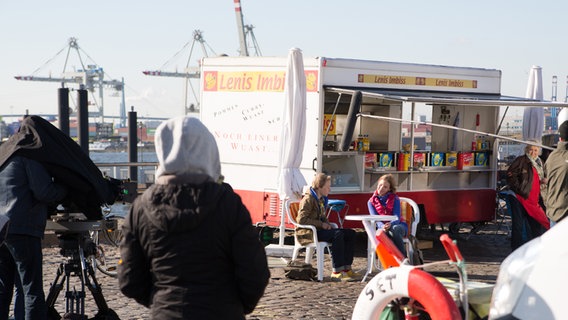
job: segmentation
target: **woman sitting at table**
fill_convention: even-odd
[[[377,228],[383,230],[389,237],[404,256],[406,257],[406,251],[403,240],[408,231],[408,227],[406,223],[401,220],[401,205],[400,200],[396,192],[396,184],[392,174],[387,174],[380,177],[378,181],[377,188],[374,193],[368,201],[368,206],[370,214],[375,215],[393,215],[397,217],[396,221],[387,222],[377,221]]]
[[[331,252],[333,271],[331,279],[335,281],[351,281],[359,275],[352,270],[351,265],[353,261],[354,247],[355,231],[351,229],[334,229],[328,220],[325,214],[328,200],[328,195],[331,188],[331,176],[319,172],[315,177],[310,188],[305,193],[300,203],[297,221],[300,224],[316,226],[318,240],[332,243]],[[311,243],[313,238],[311,229],[303,228],[297,228],[296,233],[298,241],[303,245]]]

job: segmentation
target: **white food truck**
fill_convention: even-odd
[[[427,223],[483,222],[494,219],[496,202],[497,164],[495,142],[498,132],[500,106],[549,107],[557,104],[501,95],[501,70],[317,57],[303,57],[306,80],[307,122],[302,161],[300,169],[307,182],[311,182],[315,172],[324,172],[333,176],[330,198],[345,200],[349,206],[348,214],[368,214],[367,201],[375,189],[379,176],[389,173],[393,174],[398,184],[398,195],[413,199],[420,205]],[[201,67],[201,96],[200,117],[216,138],[220,152],[223,174],[248,207],[254,223],[278,227],[281,220],[280,198],[277,192],[280,136],[282,131],[284,100],[284,87],[287,57],[216,57],[203,59]],[[344,227],[358,227],[358,221],[345,221]],[[419,114],[425,114],[426,121],[416,121]],[[420,138],[424,143],[419,148],[416,143]],[[331,215],[330,220],[337,222],[337,215]],[[426,127],[419,134],[417,129]]]

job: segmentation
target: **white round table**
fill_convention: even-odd
[[[394,215],[372,215],[369,214],[365,215],[349,215],[345,216],[345,220],[358,221],[362,222],[368,237],[367,260],[367,270],[365,276],[363,277],[362,282],[366,280],[367,276],[372,273],[374,265],[375,249],[378,243],[375,236],[377,228],[376,227],[376,221],[382,221],[384,222],[389,221],[393,221],[398,219],[398,217]]]

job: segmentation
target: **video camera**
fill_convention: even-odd
[[[99,220],[103,218],[100,206],[111,205],[117,202],[128,203],[132,203],[138,195],[137,183],[129,180],[122,180],[109,177],[104,177],[97,188],[92,188],[88,187],[75,189],[68,185],[68,196],[59,203],[54,203],[54,206],[49,209],[48,220],[52,214],[63,211],[70,212],[79,212],[84,214],[88,220]],[[56,206],[62,206],[64,210],[57,210]]]
[[[137,182],[133,182],[129,179],[121,180],[110,178],[118,181],[118,187],[119,191],[116,198],[115,202],[117,201],[125,203],[131,203],[135,200],[138,195],[137,184]]]

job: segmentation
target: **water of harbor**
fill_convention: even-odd
[[[89,155],[92,161],[96,164],[120,163],[124,163],[128,162],[128,152],[124,151],[112,152],[108,152],[90,152]],[[137,162],[147,162],[154,163],[158,161],[155,151],[144,151],[137,153]]]
[[[149,151],[145,150],[137,153],[137,177],[130,177],[130,171],[131,167],[124,165],[130,163],[127,151],[122,151],[89,152],[91,153],[89,155],[91,159],[99,168],[104,175],[114,178],[124,180],[128,179],[137,181],[140,184],[149,184],[154,183],[154,178],[156,166],[158,161],[155,151]],[[139,165],[142,163],[148,163],[148,165]]]

